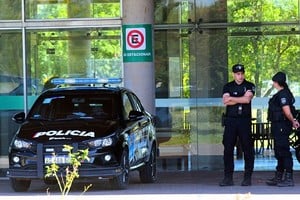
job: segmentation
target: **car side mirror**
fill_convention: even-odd
[[[131,110],[128,117],[130,121],[132,121],[141,119],[144,115],[144,113],[139,111],[132,110],[132,112]]]
[[[23,123],[25,120],[25,113],[23,112],[18,112],[20,113],[15,113],[17,114],[13,115],[12,120],[17,123]]]

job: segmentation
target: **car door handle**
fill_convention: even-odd
[[[140,126],[141,127],[142,125],[142,127],[146,126],[149,122],[148,120],[144,120],[146,121],[138,122],[139,127]]]

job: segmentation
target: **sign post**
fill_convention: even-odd
[[[150,24],[138,24],[134,25],[123,25],[122,27],[123,45],[123,61],[124,63],[129,62],[153,62],[153,58],[152,37],[152,25]]]

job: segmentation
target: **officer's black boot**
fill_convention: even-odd
[[[275,186],[282,181],[283,176],[283,172],[276,171],[275,174],[275,176],[274,177],[267,180],[266,183],[267,185],[271,186]]]
[[[233,180],[233,176],[231,175],[225,175],[224,179],[219,183],[219,186],[230,186],[234,185]]]
[[[245,173],[244,178],[241,184],[241,186],[251,186],[252,182],[251,184],[251,174],[249,174]]]
[[[285,175],[284,180],[278,183],[277,186],[280,187],[287,187],[294,186],[293,175],[292,173],[287,173],[289,172],[285,173]]]

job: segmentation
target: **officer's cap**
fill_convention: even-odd
[[[245,72],[244,65],[240,64],[236,64],[232,66],[232,71],[233,73],[242,72],[244,73]]]
[[[276,73],[272,78],[272,81],[279,82],[277,83],[282,83],[286,82],[286,74],[282,72],[280,72]]]

